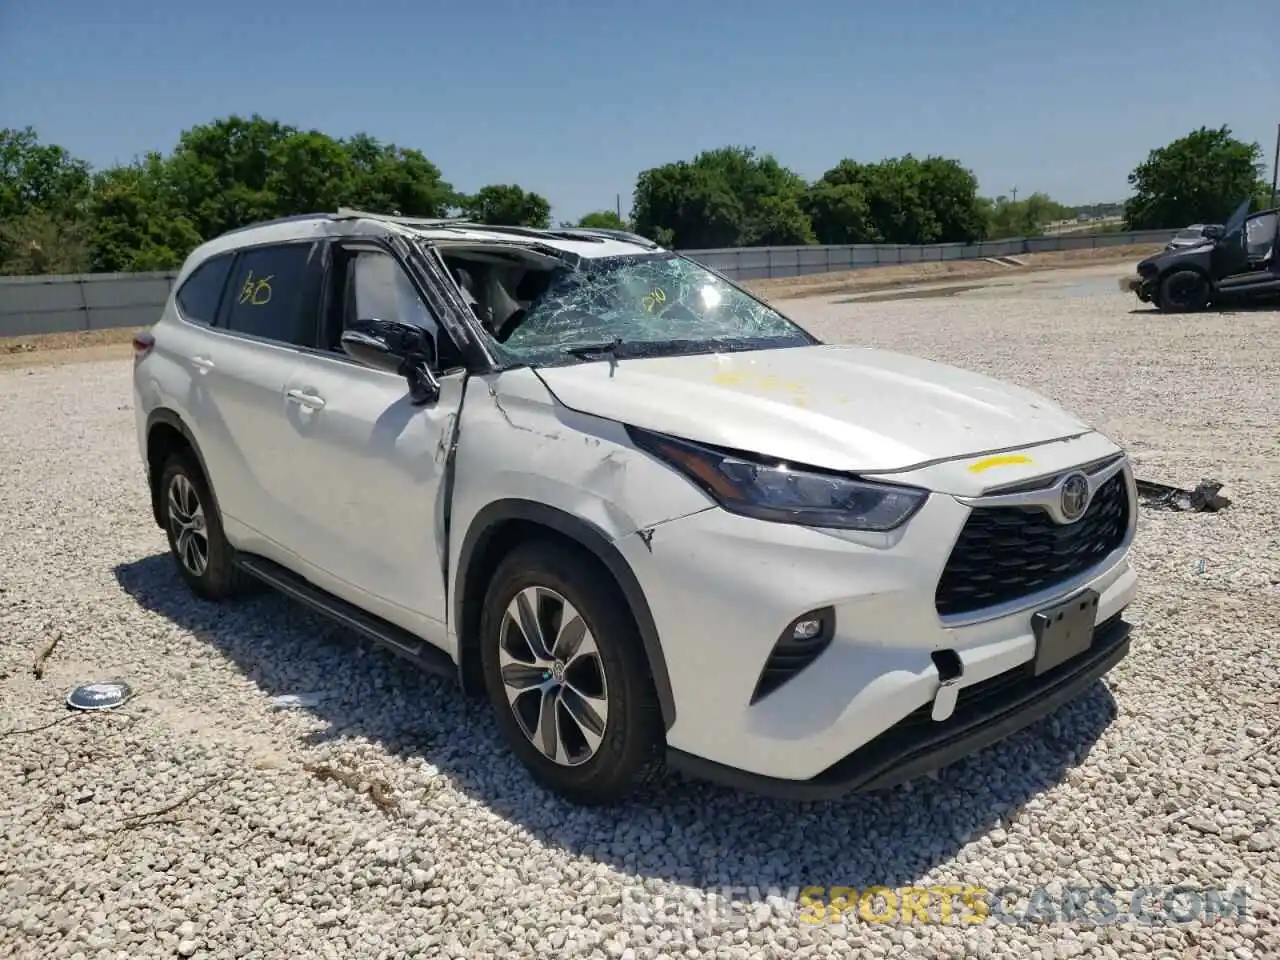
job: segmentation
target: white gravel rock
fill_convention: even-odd
[[[431,957],[781,958],[786,957],[1264,957],[1280,955],[1280,926],[1267,898],[1280,876],[1280,738],[1280,542],[1280,316],[1271,311],[1160,317],[1117,295],[1042,296],[1030,284],[1014,295],[842,304],[828,299],[786,305],[820,336],[904,350],[995,374],[1036,389],[1078,411],[1134,451],[1144,476],[1188,485],[1210,475],[1228,483],[1236,504],[1218,516],[1143,512],[1135,558],[1143,577],[1132,653],[1107,680],[1031,729],[932,778],[880,795],[821,805],[789,805],[672,779],[621,812],[575,810],[535,787],[501,745],[487,709],[273,595],[213,607],[183,590],[149,512],[134,431],[127,361],[0,370],[0,771],[0,957],[317,957],[350,960]],[[1013,887],[1007,909],[1026,910],[1032,888],[1046,888],[1057,917],[1072,888],[1113,887],[1123,915],[1132,889],[1151,885],[1156,923],[966,923],[962,896],[949,923],[866,922],[855,905],[840,924],[808,925],[795,893],[806,887],[939,886]],[[1173,886],[1251,888],[1248,922],[1172,922],[1160,901]],[[119,676],[139,695],[116,715],[68,715],[62,699],[76,683]],[[54,629],[63,632],[40,681],[31,674],[33,652]],[[311,709],[273,710],[272,696],[329,692]],[[392,817],[373,801],[385,787],[400,810]],[[712,891],[747,903],[709,910]],[[322,763],[349,782],[307,771]]]

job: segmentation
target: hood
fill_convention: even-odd
[[[1030,446],[1090,432],[1090,428],[1049,401],[1020,387],[946,365],[886,351],[840,345],[820,345],[739,353],[605,361],[537,369],[537,373],[559,401],[572,409],[660,433],[828,469],[855,472],[896,472],[925,463]]]

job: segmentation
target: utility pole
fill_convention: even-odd
[[[616,211],[619,221],[621,221],[621,209],[620,194],[615,194],[616,204]]]
[[[1016,204],[1017,198],[1018,189],[1015,185],[1011,190],[1012,196],[1012,202]]]
[[[1280,176],[1280,123],[1277,126],[1277,137],[1275,154],[1273,162],[1273,176],[1271,194],[1271,206],[1276,207],[1277,189],[1277,183]]]

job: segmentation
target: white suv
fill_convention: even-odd
[[[134,406],[156,523],[166,530],[181,575],[198,595],[217,601],[261,580],[417,662],[488,694],[508,744],[541,783],[578,803],[613,803],[666,764],[695,775],[776,795],[815,799],[897,783],[941,766],[1020,729],[1076,695],[1126,655],[1130,628],[1120,616],[1137,586],[1127,556],[1136,526],[1136,490],[1128,458],[1114,443],[1034,393],[947,366],[866,348],[823,344],[756,297],[698,263],[624,232],[487,227],[341,211],[255,225],[205,243],[186,260],[160,321],[135,341]]]

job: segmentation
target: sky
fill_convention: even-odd
[[[0,127],[26,127],[101,168],[156,149],[167,153],[185,128],[228,115],[254,113],[340,137],[360,132],[423,151],[460,191],[513,181],[550,199],[555,222],[630,201],[638,171],[725,145],[755,146],[812,180],[845,157],[867,162],[904,154],[952,156],[976,173],[983,195],[1042,192],[1070,205],[1121,200],[1128,194],[1127,174],[1152,150],[1202,125],[1229,125],[1238,137],[1262,143],[1269,174],[1280,115],[1280,71],[1273,0],[1005,0],[864,2],[860,0],[457,0],[143,2],[137,0],[0,0]]]

